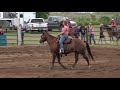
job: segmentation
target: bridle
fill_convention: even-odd
[[[50,44],[54,41],[60,37],[57,37],[52,40],[53,41],[48,42],[48,44]],[[56,42],[57,42],[57,41],[56,40]],[[43,43],[44,45],[44,42]]]

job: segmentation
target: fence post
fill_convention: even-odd
[[[88,33],[89,27],[86,27],[86,42],[88,42]]]
[[[21,28],[20,23],[20,19],[19,19],[17,27],[17,45],[21,45]]]

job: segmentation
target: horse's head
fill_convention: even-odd
[[[46,40],[46,38],[44,34],[44,31],[42,31],[42,33],[41,38],[39,42],[42,43],[44,43]]]

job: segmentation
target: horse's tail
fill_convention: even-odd
[[[93,61],[95,61],[91,52],[91,50],[89,44],[85,41],[83,41],[87,44],[86,45],[87,50]]]

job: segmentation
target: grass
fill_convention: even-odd
[[[35,45],[39,45],[40,43],[39,42],[41,34],[40,32],[33,32],[35,33],[30,34],[32,33],[25,33],[24,36],[25,36],[24,39],[24,44],[27,45],[32,45],[30,44]],[[7,45],[17,45],[17,31],[13,30],[7,30],[9,31],[5,32],[5,34],[7,37]],[[105,37],[106,36],[107,43],[106,45],[103,40],[103,44],[99,43],[101,44],[98,44],[99,34],[99,28],[98,27],[100,26],[94,26],[95,28],[95,38],[97,45],[95,46],[102,46],[100,45],[105,46],[115,46],[116,44],[116,42],[114,42],[110,43],[109,38],[107,32],[104,33]],[[49,32],[51,35],[56,36],[58,35],[59,31],[58,29],[58,32]],[[120,42],[119,40],[119,44],[120,46]]]

